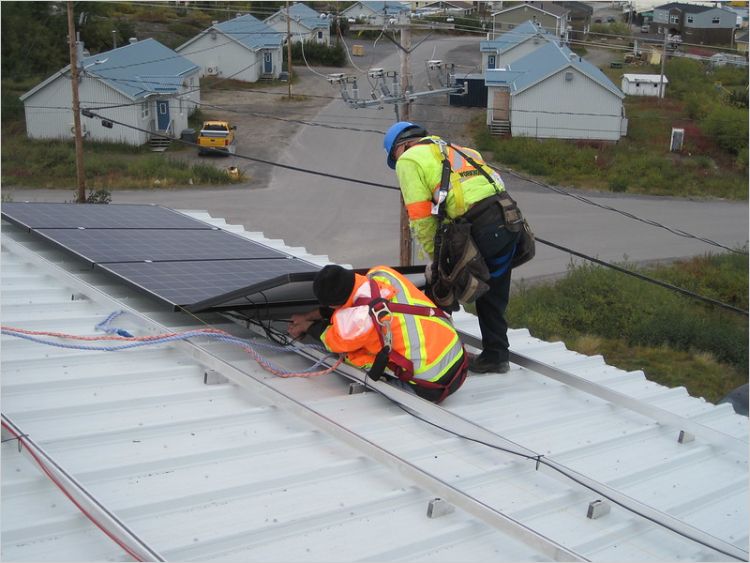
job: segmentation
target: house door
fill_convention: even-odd
[[[272,59],[272,53],[269,51],[265,51],[263,57],[264,55],[264,73],[268,74],[273,72]]]
[[[156,100],[157,118],[157,122],[158,130],[164,131],[168,128],[170,123],[169,100]]]
[[[496,67],[496,56],[494,55],[489,55],[488,58],[488,69],[495,69]]]
[[[493,119],[496,120],[509,121],[509,109],[510,95],[508,90],[496,90],[494,94],[493,103]]]

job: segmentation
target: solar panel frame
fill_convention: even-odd
[[[236,308],[240,305],[225,305],[229,301],[236,300],[245,295],[253,295],[295,281],[312,281],[319,267],[301,259],[291,257],[284,259],[275,259],[156,262],[128,262],[96,264],[94,268],[102,270],[166,304],[176,311],[204,312],[210,310]],[[185,287],[173,284],[181,282],[191,282]],[[269,303],[265,300],[258,305],[265,306]],[[255,275],[257,279],[248,284]],[[275,267],[278,273],[272,271]]]
[[[75,229],[79,228],[102,229],[207,229],[218,229],[212,225],[190,217],[172,209],[157,205],[131,204],[108,204],[108,205],[36,202],[7,202],[2,204],[0,215],[11,223],[30,231],[47,228]]]

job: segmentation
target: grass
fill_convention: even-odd
[[[224,185],[243,181],[243,177],[231,178],[226,170],[207,164],[186,165],[184,161],[170,156],[166,153],[153,153],[147,148],[121,144],[86,142],[84,149],[84,164],[86,172],[86,184],[89,189],[100,190],[182,187],[192,185]],[[28,140],[19,135],[11,136],[3,134],[2,183],[6,186],[18,186],[44,188],[72,188],[76,185],[74,144],[68,141]]]
[[[715,403],[733,389],[748,381],[748,325],[747,316],[706,304],[602,267],[585,265],[571,269],[565,278],[553,284],[518,288],[511,299],[507,315],[510,327],[527,327],[533,335],[544,340],[563,341],[568,348],[589,355],[601,354],[609,364],[628,370],[643,370],[650,380],[670,387],[684,386],[692,396],[701,396]],[[745,254],[708,255],[677,263],[645,270],[627,266],[655,278],[748,311],[748,258]]]

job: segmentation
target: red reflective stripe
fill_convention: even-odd
[[[406,205],[407,212],[410,220],[414,220],[421,219],[431,216],[432,208],[431,202],[427,201],[421,201],[412,203]]]

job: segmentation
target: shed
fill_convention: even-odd
[[[278,32],[250,14],[246,14],[220,23],[215,21],[212,26],[197,35],[179,47],[177,51],[201,67],[202,75],[217,76],[248,82],[255,82],[262,78],[275,79],[279,77],[282,67],[284,34]]]
[[[480,48],[483,69],[492,69],[505,66],[537,49],[542,45],[549,42],[559,43],[559,39],[531,20],[527,20],[513,29],[502,34],[495,39],[480,42]]]
[[[662,85],[663,91],[662,98],[666,91],[666,86],[669,81],[665,75],[643,74],[635,74],[627,73],[622,76],[621,88],[624,94],[636,96],[653,96],[660,97],[660,85]]]
[[[289,25],[287,29],[287,9],[283,7],[275,13],[264,20],[265,24],[286,36],[288,28],[293,42],[310,41],[330,46],[330,21],[326,15],[318,12],[303,3],[295,2],[288,8],[289,18]]]
[[[514,136],[526,136],[542,138],[583,139],[616,141],[627,132],[627,121],[624,115],[623,101],[624,95],[602,71],[569,49],[552,43],[547,44],[502,69],[487,70],[485,74],[488,91],[487,123],[491,130],[509,132]]]
[[[449,102],[451,106],[472,107],[487,107],[487,88],[485,84],[484,75],[480,74],[468,74],[462,77],[456,77],[455,82],[457,86],[461,86],[466,85],[467,90],[465,94],[449,94]]]
[[[85,140],[141,145],[149,141],[153,132],[173,137],[188,126],[188,114],[193,112],[200,101],[199,68],[186,58],[153,39],[145,39],[105,52],[85,57],[81,61],[79,76],[79,96],[81,107],[93,110],[101,116],[130,126],[104,127],[100,119],[81,118]],[[73,135],[72,94],[70,83],[70,66],[68,65],[21,96],[25,112],[27,136],[37,139],[71,139]]]

